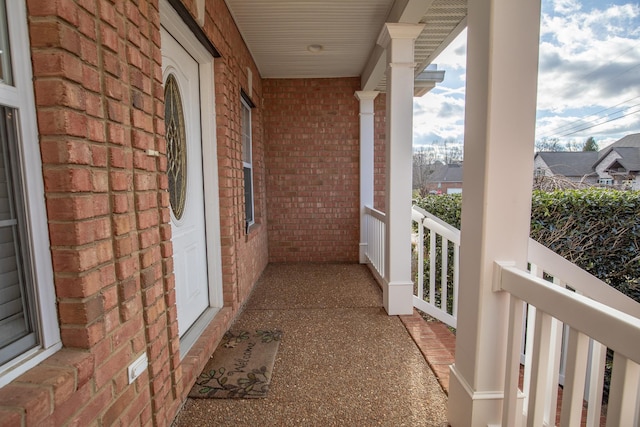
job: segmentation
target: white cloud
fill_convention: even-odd
[[[582,141],[591,136],[606,144],[614,141],[629,133],[640,132],[640,4],[634,3],[622,4],[624,0],[610,0],[606,6],[597,0],[543,0],[543,14],[541,18],[541,36],[538,90],[538,112],[537,137],[557,137],[564,141]],[[446,70],[445,81],[415,103],[419,108],[414,116],[414,144],[440,139],[463,139],[464,83],[466,60],[466,30],[435,61],[439,68]]]
[[[454,91],[428,93],[424,98],[414,99],[414,145],[423,145],[432,143],[437,141],[448,140],[462,141],[464,118],[464,99],[459,96],[451,96],[457,92]]]
[[[553,2],[553,11],[543,14],[541,27],[540,63],[538,89],[538,116],[537,137],[551,137],[566,141],[575,140],[582,141],[591,136],[604,141],[615,140],[628,133],[640,131],[637,120],[640,101],[640,42],[637,37],[640,8],[635,4],[611,5],[603,9],[595,8],[587,11],[576,6],[573,0]]]
[[[570,13],[574,13],[578,11],[582,8],[581,4],[575,0],[553,0],[553,7],[557,12],[566,14]]]
[[[464,70],[466,67],[466,37],[467,31],[466,27],[460,34],[437,58],[434,62],[438,65],[439,69],[454,70]]]

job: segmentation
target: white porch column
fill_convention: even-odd
[[[386,151],[386,203],[385,274],[383,288],[383,304],[389,315],[411,314],[413,309],[412,299],[413,285],[411,278],[411,243],[410,239],[412,180],[412,148],[414,61],[414,42],[425,25],[411,24],[398,24],[386,23],[378,39],[378,44],[387,50],[387,67],[386,74],[387,81]]]
[[[364,211],[364,206],[369,206],[374,207],[374,100],[380,92],[374,91],[356,91],[355,96],[360,102],[360,237],[359,260],[361,264],[366,263],[367,229]]]
[[[484,0],[468,0],[467,82],[466,99],[460,278],[456,360],[451,370],[448,418],[452,426],[475,426],[500,425],[504,385],[504,370],[508,311],[506,294],[492,292],[492,275],[495,261],[513,261],[521,268],[526,268],[531,206],[539,33],[540,1]]]

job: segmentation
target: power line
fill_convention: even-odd
[[[572,135],[582,131],[586,130],[617,120],[640,112],[640,109],[631,112],[611,119],[603,122],[601,123],[594,124],[590,126],[580,129],[577,130],[573,132],[562,135],[563,137]]]
[[[546,138],[554,136],[558,133],[563,133],[559,136],[567,136],[572,135],[581,131],[595,127],[601,124],[607,123],[616,119],[605,121],[601,123],[594,123],[596,122],[610,116],[640,105],[636,104],[614,111],[602,117],[597,116],[602,113],[620,106],[636,99],[640,98],[640,96],[636,96],[613,106],[605,108],[589,115],[585,118],[568,123],[548,131],[541,138]],[[628,67],[610,78],[616,79],[636,68],[640,67],[640,63]],[[633,50],[640,46],[640,42],[637,42],[630,47],[607,62],[611,62]],[[598,66],[578,79],[582,81],[603,68],[603,66]],[[585,128],[575,129],[585,124],[586,121],[594,124]],[[625,117],[630,114],[625,114],[618,118]]]
[[[599,114],[607,111],[617,107],[626,103],[640,98],[640,95],[626,100],[610,107],[605,108],[591,114],[581,120],[577,120],[560,126],[551,130],[547,131],[543,137],[548,137],[552,136],[557,133],[567,132],[578,126],[582,126],[586,121],[595,121],[604,118],[598,116]],[[604,116],[605,117],[624,111],[624,109],[620,109],[620,110],[610,113]],[[625,108],[625,109],[632,108],[640,104],[636,104],[631,106]],[[593,120],[588,119],[593,118]]]

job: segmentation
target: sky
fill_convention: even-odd
[[[536,141],[558,139],[560,143],[582,144],[591,136],[602,148],[628,134],[640,132],[640,2],[625,0],[542,0],[536,131]],[[431,147],[441,150],[446,140],[450,146],[462,143],[464,136],[464,109],[466,50],[466,29],[434,62],[440,70],[445,70],[445,79],[423,97],[414,99],[414,148]]]

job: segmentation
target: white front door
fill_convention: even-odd
[[[163,80],[165,91],[165,126],[167,145],[167,172],[169,179],[174,270],[179,333],[181,338],[210,305],[207,269],[207,256],[204,189],[203,184],[200,97],[199,64],[163,27],[161,31]]]

